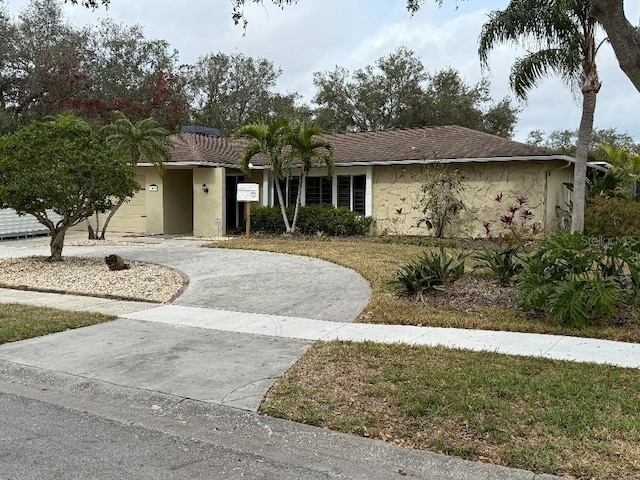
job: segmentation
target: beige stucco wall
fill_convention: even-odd
[[[137,170],[144,171],[146,178],[146,200],[147,216],[146,220],[147,224],[147,234],[160,234],[164,233],[163,196],[164,189],[163,180],[158,171],[151,167],[144,167]],[[151,188],[152,184],[156,186],[158,190],[154,191]]]
[[[509,206],[516,203],[518,197],[523,196],[528,199],[528,208],[533,214],[532,222],[539,222],[547,232],[555,226],[555,202],[562,198],[563,183],[570,169],[558,170],[566,164],[560,162],[493,162],[481,163],[450,164],[448,168],[458,168],[464,176],[461,198],[465,208],[450,226],[445,229],[445,236],[458,237],[485,237],[486,233],[483,223],[488,222],[493,237],[506,233],[500,222],[500,217],[506,214]],[[374,167],[373,176],[373,216],[375,220],[375,231],[379,234],[408,235],[431,235],[430,230],[426,226],[416,227],[421,215],[420,200],[422,196],[420,186],[427,174],[428,165]],[[501,204],[494,200],[500,192],[503,196]]]
[[[193,185],[194,199],[193,222],[193,232],[194,236],[205,237],[214,237],[220,235],[225,235],[226,218],[226,202],[224,188],[225,168],[196,168],[193,172]],[[203,184],[207,184],[208,192],[203,192]]]

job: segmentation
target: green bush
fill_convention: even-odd
[[[300,207],[296,227],[296,231],[303,234],[315,235],[319,233],[331,236],[344,236],[365,235],[369,233],[373,218],[363,216],[344,208],[337,208],[330,205],[312,205]],[[285,229],[280,207],[260,207],[252,210],[251,217],[251,225],[252,231],[260,233],[283,234]],[[294,207],[287,207],[287,214],[290,221],[293,220]]]
[[[304,234],[316,234],[320,232],[326,235],[335,236],[344,236],[365,235],[369,233],[372,222],[372,218],[362,216],[345,208],[337,208],[330,205],[311,205],[300,208],[299,216],[297,222],[298,231]]]
[[[284,223],[280,207],[260,207],[251,209],[251,230],[256,233],[279,234],[283,234],[285,231]],[[289,208],[287,212],[290,220],[293,216],[293,208]]]
[[[391,282],[391,286],[403,293],[416,295],[420,300],[424,293],[431,290],[443,290],[449,282],[462,276],[464,272],[467,255],[460,253],[456,255],[451,255],[446,252],[444,248],[440,248],[439,253],[423,254],[417,261],[400,266],[396,274],[396,278]]]
[[[640,242],[631,239],[625,240],[600,241],[577,234],[559,233],[542,240],[537,251],[522,260],[523,270],[516,276],[518,305],[524,310],[540,310],[546,312],[561,325],[572,327],[584,326],[605,314],[613,314],[622,304],[637,304],[640,275]]]
[[[617,198],[608,198],[600,196],[596,196],[589,203],[585,211],[585,218],[584,231],[586,235],[593,236],[615,237],[632,236],[636,236],[640,235],[640,202],[632,200]]]
[[[503,284],[507,284],[511,282],[515,275],[519,273],[522,269],[522,260],[521,255],[525,252],[521,244],[515,244],[503,248],[494,246],[488,247],[473,257],[477,263],[473,270],[487,270],[492,277],[498,280]]]

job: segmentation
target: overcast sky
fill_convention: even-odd
[[[244,10],[249,22],[246,32],[231,21],[231,0],[111,0],[110,8],[93,11],[69,4],[65,8],[74,24],[81,25],[96,22],[105,15],[120,23],[143,25],[146,38],[167,40],[179,53],[182,63],[193,63],[202,55],[209,53],[241,53],[254,58],[266,58],[283,71],[277,87],[282,92],[298,92],[310,100],[314,92],[312,72],[332,70],[338,65],[353,70],[371,64],[402,46],[408,47],[418,55],[428,72],[433,73],[447,67],[456,68],[467,82],[475,83],[485,76],[491,81],[491,95],[497,100],[511,94],[508,84],[509,68],[519,53],[511,47],[497,47],[490,58],[490,71],[482,71],[477,54],[477,38],[489,11],[506,8],[508,0],[472,0],[456,5],[453,0],[446,0],[441,8],[428,0],[413,18],[405,11],[406,0],[305,0],[282,11],[265,0],[264,6],[252,5]],[[609,45],[604,45],[598,57],[599,71],[603,86],[598,97],[594,126],[601,128],[614,128],[630,134],[640,143],[640,95],[621,71]],[[532,91],[526,104],[522,104],[515,137],[523,141],[531,130],[577,129],[580,117],[580,103],[557,78],[551,77]],[[636,25],[640,17],[639,2],[627,0],[627,17]],[[9,11],[15,15],[28,4],[28,0],[6,0]]]

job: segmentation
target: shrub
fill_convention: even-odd
[[[251,231],[258,233],[281,234],[285,233],[285,227],[280,207],[259,207],[251,210]],[[290,208],[288,212],[287,212],[290,219],[293,215],[293,209]]]
[[[372,218],[362,216],[345,208],[337,208],[330,205],[312,205],[301,207],[298,220],[298,228],[301,234],[316,234],[319,232],[332,236],[345,236],[364,235],[368,234],[372,223]]]
[[[345,236],[364,235],[368,234],[372,223],[372,218],[363,216],[344,208],[336,208],[330,205],[312,205],[300,207],[297,223],[297,231],[303,234],[316,235],[320,233],[331,236]],[[280,207],[260,207],[253,210],[251,214],[251,226],[253,231],[262,233],[283,234],[285,229]],[[293,216],[293,207],[287,208],[287,214],[290,220]]]
[[[517,197],[515,201],[510,204],[503,203],[504,197],[502,191],[495,196],[494,201],[498,204],[506,204],[506,209],[505,214],[499,217],[499,223],[502,229],[499,236],[514,243],[523,243],[524,240],[528,240],[538,235],[542,229],[541,223],[533,220],[534,214],[528,207],[529,202],[528,198],[523,196]],[[493,237],[492,224],[497,222],[483,222],[483,226],[487,237],[489,238]]]
[[[422,216],[417,225],[418,227],[423,223],[432,231],[434,237],[441,239],[444,235],[444,230],[460,213],[465,207],[459,197],[464,189],[463,181],[464,177],[459,170],[449,170],[445,164],[424,169],[425,180],[421,187],[422,196],[419,200],[419,206]]]
[[[636,236],[640,235],[640,202],[618,198],[608,198],[600,196],[596,196],[590,202],[585,211],[585,219],[584,230],[586,235],[593,236],[616,237],[629,236]]]
[[[439,253],[423,254],[417,261],[400,266],[396,274],[395,280],[391,282],[392,287],[404,293],[416,295],[421,300],[424,293],[431,290],[440,290],[444,289],[447,283],[460,277],[464,274],[466,255],[462,253],[455,255],[451,255],[446,252],[444,248],[440,248]]]
[[[608,242],[592,240],[580,234],[559,233],[542,240],[537,251],[522,259],[523,270],[516,276],[517,284],[517,300],[521,308],[526,311],[537,309],[546,312],[561,325],[572,327],[581,327],[604,314],[613,314],[622,304],[637,304],[640,266],[639,243],[635,241],[619,240]]]
[[[521,256],[525,249],[519,244],[515,244],[505,247],[497,247],[495,246],[487,247],[481,252],[473,256],[477,263],[473,270],[488,270],[491,277],[495,278],[503,284],[507,284],[511,282],[515,275],[519,273],[522,269],[522,260]]]

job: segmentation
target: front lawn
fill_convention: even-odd
[[[276,382],[261,407],[261,413],[327,428],[463,458],[530,470],[535,472],[570,476],[581,479],[612,479],[628,480],[640,478],[640,370],[599,365],[438,348],[368,343],[320,342],[315,344],[292,369]]]

